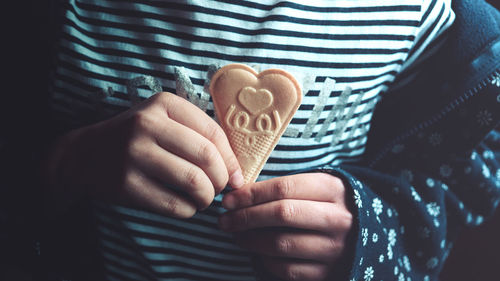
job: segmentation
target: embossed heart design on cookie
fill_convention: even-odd
[[[257,90],[252,87],[248,86],[243,88],[240,92],[238,96],[239,101],[250,113],[255,114],[267,108],[272,104],[273,100],[273,96],[269,91],[265,89],[261,89]]]
[[[211,80],[210,91],[217,117],[230,142],[232,148],[242,167],[245,182],[254,182],[300,104],[302,96],[300,86],[293,76],[284,70],[276,69],[269,69],[259,73],[250,67],[242,64],[231,64],[223,67],[214,74]]]

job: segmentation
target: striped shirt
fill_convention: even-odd
[[[245,63],[259,70],[281,68],[293,74],[304,88],[302,104],[261,172],[259,181],[318,166],[358,160],[363,154],[373,110],[382,93],[392,86],[396,76],[411,80],[420,61],[440,45],[437,39],[453,23],[454,15],[447,0],[332,1],[309,0],[282,1],[190,0],[161,1],[147,0],[112,0],[106,1],[70,0],[64,3],[64,17],[53,76],[51,105],[58,117],[72,126],[79,126],[112,116],[159,91],[166,91],[182,95],[213,117],[213,105],[207,90],[211,76],[218,67],[232,63]],[[217,229],[217,217],[224,212],[219,194],[208,209],[187,220],[175,219],[141,210],[95,202],[95,212],[106,276],[110,280],[257,280],[251,255],[235,246],[229,235]]]

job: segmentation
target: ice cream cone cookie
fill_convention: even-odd
[[[255,181],[272,151],[301,103],[302,96],[300,86],[293,76],[287,72],[279,69],[269,69],[258,73],[251,67],[241,64],[230,64],[219,69],[212,78],[210,86],[210,91],[218,119],[229,140],[230,144],[240,163],[246,184]]]

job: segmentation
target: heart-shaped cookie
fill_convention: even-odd
[[[210,90],[214,105],[216,114],[240,163],[246,183],[254,182],[293,116],[300,105],[302,96],[299,84],[292,75],[281,69],[268,69],[258,74],[252,67],[241,64],[230,64],[219,69],[211,79]]]

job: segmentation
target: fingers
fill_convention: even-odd
[[[121,199],[166,214],[177,217],[188,217],[193,215],[195,210],[207,207],[213,200],[215,194],[221,191],[229,181],[234,188],[242,185],[243,179],[238,162],[222,129],[209,117],[197,107],[181,98],[169,93],[161,93],[112,118],[78,130],[68,138],[65,147],[65,159],[59,160],[66,167],[64,181],[68,181],[68,186],[75,186],[75,193],[86,193],[91,197],[105,199]]]
[[[193,216],[196,211],[196,205],[190,200],[178,194],[171,190],[165,188],[158,182],[145,175],[138,170],[128,172],[124,185],[123,193],[115,196],[125,204],[133,205],[147,209],[169,216],[179,218],[188,218]]]
[[[142,145],[138,144],[135,153],[136,165],[148,176],[152,177],[163,183],[167,183],[186,194],[195,202],[199,209],[203,209],[209,206],[215,196],[213,184],[201,168],[188,161],[169,152],[156,145]],[[167,190],[166,185],[163,189]]]
[[[246,185],[245,187],[234,191],[225,195],[223,202],[223,206],[227,209],[231,210],[283,199],[295,199],[328,202],[335,202],[344,196],[344,185],[340,179],[331,175],[324,173],[310,173],[308,174],[300,174],[274,178],[269,180]]]
[[[311,230],[327,233],[331,233],[337,231],[345,231],[351,228],[352,220],[352,214],[340,205],[324,202],[298,200],[286,199],[253,206],[228,212],[222,215],[219,220],[219,224],[222,229],[229,232],[234,232],[265,227],[287,227]]]
[[[296,231],[294,232],[290,231],[286,232],[268,229],[259,229],[235,234],[235,241],[241,247],[258,254],[267,256],[292,258],[312,260],[328,264],[333,263],[340,255],[343,249],[343,243],[337,243],[333,237],[316,232]]]
[[[193,201],[200,210],[209,206],[217,192],[218,193],[231,181],[234,187],[241,185],[243,178],[237,161],[221,128],[209,117],[194,105],[172,94],[166,93],[159,93],[138,106],[135,112],[130,113],[132,122],[128,152],[131,166],[139,169],[146,175],[157,181],[170,184],[163,189],[174,188]],[[230,178],[230,172],[234,175]]]
[[[328,276],[329,270],[328,265],[323,264],[310,261],[288,259],[284,258],[270,257],[264,256],[261,260],[262,265],[270,272],[280,278],[284,280],[297,281],[318,281],[325,280]]]
[[[201,168],[208,177],[212,183],[216,194],[223,190],[229,179],[228,173],[222,157],[219,151],[215,145],[207,139],[193,130],[172,120],[167,120],[159,126],[160,130],[155,135],[158,143],[162,148],[192,163],[196,166]]]
[[[215,145],[221,156],[227,169],[227,172],[229,176],[229,184],[235,188],[239,188],[243,183],[243,176],[237,159],[222,128],[212,119],[197,107],[185,100],[172,94],[164,93],[160,93],[155,96],[163,106],[169,118],[195,131],[203,136]],[[194,112],[191,114],[185,114],[188,112]]]

